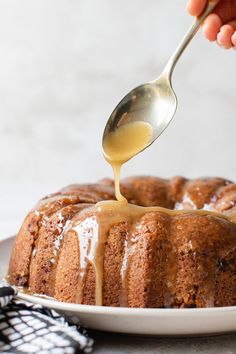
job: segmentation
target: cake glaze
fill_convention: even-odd
[[[236,305],[236,227],[235,222],[236,184],[222,178],[202,178],[190,180],[177,176],[169,180],[153,177],[133,177],[125,179],[121,182],[121,192],[129,203],[149,208],[133,207],[133,212],[126,212],[124,205],[120,206],[115,202],[99,203],[103,201],[115,200],[114,183],[108,178],[96,184],[72,185],[42,199],[26,218],[17,236],[12,253],[9,269],[9,278],[11,283],[20,286],[27,287],[31,292],[50,296],[62,301],[95,305],[141,307],[199,307]]]

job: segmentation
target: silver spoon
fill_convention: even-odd
[[[103,144],[106,136],[111,132],[113,132],[122,125],[137,121],[143,121],[148,123],[152,126],[153,134],[149,144],[145,148],[154,142],[160,134],[164,131],[171,121],[176,111],[177,105],[177,98],[172,88],[171,80],[173,71],[177,62],[181,55],[196,33],[204,20],[213,10],[219,1],[220,0],[210,0],[201,14],[194,22],[180,43],[168,62],[158,79],[152,81],[137,87],[127,94],[116,107],[109,119],[106,125],[103,136]]]

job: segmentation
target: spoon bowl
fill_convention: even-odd
[[[171,121],[175,113],[177,106],[177,98],[171,86],[171,81],[164,75],[156,80],[136,87],[125,96],[116,107],[109,119],[104,131],[104,137],[111,132],[124,125],[132,122],[139,121],[147,122],[152,126],[153,132],[152,138],[149,145],[154,142],[157,137],[164,131]]]

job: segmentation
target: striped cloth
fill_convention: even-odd
[[[22,354],[26,353],[49,354],[63,354],[92,353],[93,342],[82,328],[75,326],[70,326],[63,317],[53,310],[50,310],[39,305],[34,305],[30,303],[16,300],[17,290],[5,282],[0,280],[0,353]]]

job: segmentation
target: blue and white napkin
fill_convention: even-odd
[[[17,290],[6,283],[0,280],[0,353],[23,354],[37,353],[38,354],[65,354],[92,353],[93,340],[89,338],[84,330],[76,326],[70,326],[63,317],[53,310],[50,310],[39,305],[34,305],[30,303],[16,300]]]

